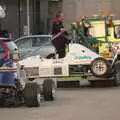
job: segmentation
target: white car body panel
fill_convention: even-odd
[[[95,58],[99,57],[99,55],[89,49],[84,46],[80,44],[71,44],[73,43],[69,44],[69,51],[65,58],[64,57],[65,61],[66,61],[70,64],[90,64],[92,60],[93,61]]]
[[[31,70],[29,75],[27,76],[30,78],[34,78],[39,77],[37,78],[44,77],[56,77],[69,76],[69,65],[90,65],[91,63],[94,59],[99,57],[99,55],[87,48],[79,44],[75,44],[71,43],[70,45],[69,43],[69,52],[67,53],[65,58],[59,59],[48,59],[42,58],[38,55],[39,56],[32,56],[25,59],[19,62],[21,64],[19,65],[24,65],[24,67],[30,70]],[[37,71],[37,75],[36,73]]]

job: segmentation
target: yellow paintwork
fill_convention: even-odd
[[[60,81],[72,81],[83,80],[87,80],[89,78],[87,77],[79,77],[81,76],[77,77],[73,77],[69,76],[71,77],[62,77],[57,80]]]
[[[101,43],[101,45],[99,45],[99,52],[100,56],[104,57],[105,58],[111,58],[112,56],[112,54],[109,49],[109,44],[107,43]]]
[[[106,28],[108,29],[108,32],[107,41],[111,43],[109,45],[106,41],[104,33],[105,31],[105,25],[103,21],[91,21],[93,29],[94,27],[95,29],[93,30],[97,30],[93,32],[96,32],[94,33],[96,38],[98,41],[103,41],[99,43],[98,44],[99,52],[100,56],[104,57],[105,58],[112,58],[112,54],[110,50],[110,45],[112,43],[119,42],[120,42],[120,39],[116,38],[115,37],[115,28],[114,27],[110,27]],[[120,25],[120,20],[113,20],[114,25],[117,26],[115,25]],[[103,26],[104,24],[104,28]]]
[[[91,27],[89,29],[90,34],[98,40],[98,47],[100,56],[104,57],[105,58],[112,58],[112,53],[110,49],[110,47],[111,43],[120,42],[120,38],[118,39],[119,38],[115,38],[115,30],[114,26],[116,26],[120,25],[120,20],[113,20],[114,27],[113,25],[113,27],[109,27],[107,28],[108,34],[109,35],[106,35],[105,24],[105,20],[103,19],[88,19],[88,20],[91,25]],[[76,22],[73,22],[72,25],[76,27]],[[110,43],[110,44],[108,43],[109,41]]]

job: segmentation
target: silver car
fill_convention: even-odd
[[[15,40],[15,42],[19,49],[21,59],[23,59],[30,56],[37,55],[39,54],[41,57],[48,58],[54,57],[55,53],[55,49],[51,42],[52,36],[50,35],[33,35],[29,36],[24,36]]]

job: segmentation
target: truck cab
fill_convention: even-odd
[[[91,28],[90,26],[89,31],[92,36],[92,37],[96,38],[96,39],[98,42],[98,47],[99,55],[105,58],[109,58],[108,59],[113,57],[113,52],[115,52],[115,50],[119,48],[120,44],[120,20],[112,20],[112,24],[114,25],[108,26],[107,20],[105,19],[90,19],[89,21],[91,25]]]

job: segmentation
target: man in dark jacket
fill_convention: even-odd
[[[59,58],[64,58],[65,56],[66,51],[66,47],[67,47],[71,40],[69,39],[68,34],[66,31],[62,31],[62,33],[56,38],[52,40],[52,44],[55,46],[57,54],[59,55]]]
[[[56,49],[56,52],[59,56],[59,58],[64,58],[65,56],[65,52],[66,54],[65,49],[66,51],[66,47],[70,42],[70,38],[69,40],[67,31],[64,30],[63,22],[63,18],[61,16],[61,11],[58,11],[56,14],[56,16],[54,20],[53,19],[52,30],[52,34],[53,36],[52,43]]]

